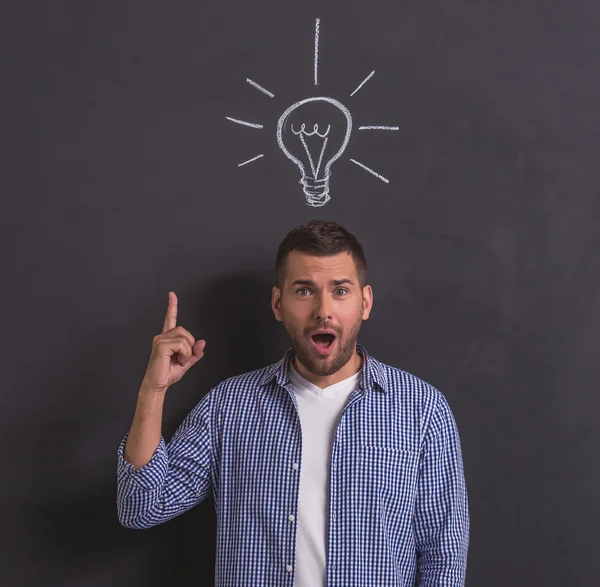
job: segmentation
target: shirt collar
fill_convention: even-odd
[[[370,389],[377,389],[387,393],[387,386],[386,379],[383,367],[378,361],[371,357],[362,345],[357,344],[357,351],[363,357],[363,361],[360,388],[366,391]],[[290,348],[285,354],[281,360],[267,368],[266,372],[260,381],[260,385],[265,385],[275,379],[279,386],[284,387],[289,383],[289,371],[291,362],[294,357],[293,349]]]

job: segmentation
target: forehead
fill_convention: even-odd
[[[351,254],[345,252],[333,255],[325,256],[314,256],[297,251],[291,251],[287,258],[286,262],[285,273],[286,281],[291,281],[299,279],[311,280],[315,282],[344,279],[348,279],[357,280],[357,275],[356,266]]]

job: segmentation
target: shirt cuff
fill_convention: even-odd
[[[149,491],[154,490],[161,485],[167,473],[168,467],[168,459],[164,437],[161,435],[159,443],[149,462],[139,469],[136,470],[132,464],[125,460],[124,455],[124,450],[128,435],[127,433],[119,445],[117,452],[117,475],[120,481],[127,481],[136,485],[141,489]]]

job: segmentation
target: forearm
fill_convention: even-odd
[[[133,465],[136,470],[141,468],[149,462],[160,442],[162,430],[162,416],[166,390],[162,391],[149,390],[142,386],[139,391],[134,416],[128,434],[124,452],[124,459]]]
[[[117,503],[119,519],[124,526],[132,528],[146,528],[166,521],[189,509],[209,495],[211,485],[212,444],[210,431],[211,413],[211,399],[209,393],[188,415],[176,431],[170,442],[166,446],[160,429],[164,397],[148,396],[140,391],[138,403],[130,431],[119,445],[117,472]]]

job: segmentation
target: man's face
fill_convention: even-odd
[[[368,319],[372,304],[371,286],[360,286],[354,261],[350,254],[342,253],[325,257],[315,257],[293,250],[286,259],[285,277],[279,288],[274,286],[272,296],[272,306],[276,319],[282,322],[290,339],[297,358],[309,371],[318,376],[327,376],[337,372],[349,361],[355,350],[356,340],[362,321]]]

